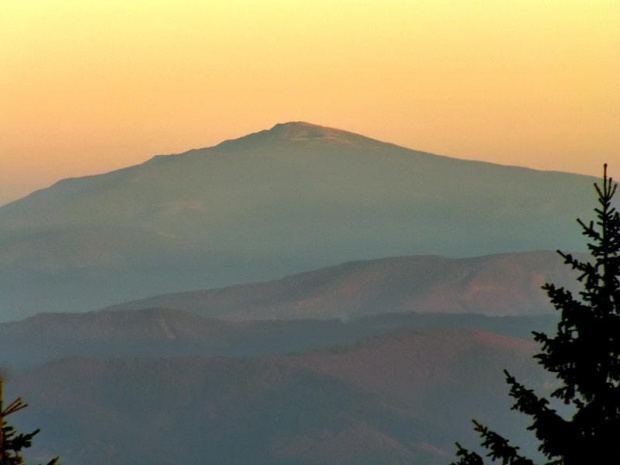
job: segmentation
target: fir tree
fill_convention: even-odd
[[[28,405],[23,403],[22,399],[18,398],[5,407],[3,401],[3,380],[0,375],[0,465],[25,465],[25,461],[21,451],[32,446],[32,439],[38,434],[40,430],[36,430],[30,433],[18,433],[14,427],[5,423],[5,418],[28,407]],[[58,458],[54,458],[46,465],[59,465]]]
[[[620,216],[611,203],[618,187],[607,174],[607,164],[601,185],[595,184],[599,205],[594,209],[596,220],[588,223],[577,220],[588,240],[589,260],[582,261],[569,254],[558,251],[567,265],[578,271],[582,290],[577,298],[568,290],[549,284],[543,286],[560,317],[555,336],[534,332],[534,340],[541,344],[541,352],[534,357],[544,369],[557,377],[560,386],[549,395],[570,407],[572,414],[568,419],[556,411],[546,398],[540,396],[520,383],[506,371],[506,377],[514,403],[513,408],[532,418],[529,428],[539,441],[539,449],[546,458],[546,465],[578,465],[609,463],[620,463]],[[521,455],[518,448],[501,436],[474,420],[475,429],[479,434],[489,459],[504,465],[534,465],[533,461]],[[457,461],[451,465],[484,465],[484,459],[478,454],[462,447],[457,443]]]

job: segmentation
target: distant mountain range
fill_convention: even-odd
[[[83,311],[159,294],[269,280],[292,274],[351,261],[417,254],[462,257],[505,252],[562,248],[575,251],[583,246],[574,219],[589,214],[592,204],[591,177],[459,160],[410,150],[347,132],[303,123],[288,123],[207,149],[194,150],[180,155],[155,157],[144,164],[101,175],[65,180],[0,209],[0,320],[18,319],[43,311]]]
[[[170,294],[121,304],[109,309],[138,309],[163,308],[183,310],[214,318],[241,320],[281,319],[354,318],[368,315],[409,312],[430,313],[474,313],[498,316],[513,315],[550,314],[553,308],[541,286],[548,282],[573,290],[576,276],[556,252],[528,252],[457,259],[434,256],[399,257],[349,263],[292,276],[269,282],[239,285],[226,288]]]
[[[453,456],[455,439],[469,445],[475,442],[469,419],[474,417],[503,431],[530,452],[532,444],[524,433],[523,422],[510,408],[501,370],[506,367],[528,385],[544,390],[546,379],[530,360],[534,349],[531,342],[476,330],[449,329],[421,331],[400,331],[372,337],[335,349],[320,349],[294,355],[275,355],[246,359],[197,356],[193,357],[121,359],[74,358],[53,362],[14,376],[7,386],[7,397],[22,396],[32,405],[20,418],[21,429],[42,428],[31,457],[36,460],[61,452],[64,464],[166,465],[212,463],[231,465],[399,465],[436,465],[448,463]]]
[[[384,314],[343,321],[338,319],[304,320],[225,321],[208,318],[180,310],[148,309],[144,310],[113,310],[76,314],[68,313],[42,314],[17,322],[0,324],[0,368],[21,370],[59,359],[79,357],[118,358],[144,357],[215,356],[254,357],[267,354],[285,353],[350,344],[360,339],[406,329],[418,331],[432,329],[461,328],[486,331],[505,336],[530,339],[532,330],[549,332],[557,322],[557,315],[498,317],[470,314],[414,313]]]

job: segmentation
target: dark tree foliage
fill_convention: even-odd
[[[578,220],[588,243],[590,260],[582,261],[569,254],[559,252],[567,265],[578,271],[583,289],[577,298],[565,289],[547,283],[543,288],[561,317],[555,336],[534,332],[534,338],[542,347],[541,352],[535,356],[539,364],[557,377],[559,385],[550,395],[571,407],[572,416],[566,419],[551,406],[549,401],[523,385],[507,372],[506,377],[514,403],[513,408],[532,418],[529,428],[539,441],[539,449],[546,458],[545,465],[574,465],[620,463],[620,215],[611,204],[618,185],[607,175],[606,164],[602,185],[595,184],[599,204],[594,210],[596,219],[588,223]],[[490,462],[506,465],[534,465],[533,461],[519,454],[519,448],[486,427],[474,421],[475,429],[479,434]],[[484,465],[484,459],[476,453],[463,448],[457,443],[457,461],[451,465]]]
[[[12,402],[5,408],[3,404],[3,381],[0,376],[0,465],[25,465],[25,461],[21,451],[32,446],[32,439],[38,434],[40,430],[36,430],[30,433],[18,433],[14,427],[6,424],[5,420],[8,416],[26,408],[28,405],[23,403],[22,399],[19,398]],[[59,465],[58,458],[54,458],[46,465]]]

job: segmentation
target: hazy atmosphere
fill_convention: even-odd
[[[536,465],[617,463],[620,456],[620,217],[614,175],[620,176],[620,0],[0,0],[0,465],[489,465],[493,463]]]
[[[620,164],[620,3],[615,0],[533,0],[460,2],[448,0],[425,1],[375,0],[153,0],[145,3],[114,0],[0,0],[0,205],[63,178],[103,172],[141,162],[158,153],[175,153],[211,145],[284,122],[300,120],[353,131],[411,148],[462,158],[598,175],[603,161],[609,161],[614,172]]]

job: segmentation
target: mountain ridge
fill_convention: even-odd
[[[52,362],[16,376],[7,385],[7,395],[20,394],[35,406],[19,426],[24,429],[43,428],[32,452],[61,454],[66,464],[147,463],[162,465],[178,463],[181,450],[183,463],[213,462],[240,465],[248,463],[286,465],[294,463],[331,465],[376,464],[404,465],[410,462],[439,465],[452,453],[454,439],[475,441],[467,419],[473,417],[516,433],[520,445],[528,446],[516,415],[509,410],[500,369],[506,368],[537,389],[547,380],[537,369],[531,370],[533,345],[524,341],[497,340],[482,331],[465,330],[420,332],[402,331],[362,341],[334,351],[314,351],[292,355],[271,355],[243,360],[221,357],[132,358],[107,360],[83,357]],[[338,441],[329,440],[326,455],[321,446],[333,435]]]
[[[230,287],[192,291],[156,296],[141,300],[109,306],[108,310],[167,308],[194,312],[208,317],[239,320],[329,318],[347,319],[377,314],[407,312],[432,313],[475,313],[493,316],[540,314],[549,314],[553,309],[541,287],[546,281],[572,289],[575,275],[565,266],[557,253],[549,251],[539,251],[456,259],[434,255],[393,257],[366,261],[355,261],[289,276],[273,281],[242,284]]]
[[[102,173],[72,177],[61,179],[47,187],[39,189],[24,197],[13,201],[0,207],[0,212],[33,196],[37,197],[50,189],[70,186],[74,188],[88,182],[129,173],[153,163],[178,161],[184,158],[200,155],[207,155],[211,152],[220,152],[252,144],[258,140],[262,142],[283,141],[319,140],[346,143],[352,141],[363,141],[367,147],[389,147],[393,149],[411,152],[419,156],[425,156],[437,160],[458,163],[484,165],[495,168],[508,168],[539,173],[562,174],[594,179],[590,176],[576,173],[570,173],[553,170],[543,170],[515,165],[505,165],[497,163],[459,158],[409,148],[389,142],[383,141],[352,132],[302,121],[292,121],[284,123],[277,123],[272,128],[259,131],[242,136],[226,140],[214,145],[189,150],[177,153],[155,155],[141,163]]]
[[[556,323],[557,315],[517,316],[501,317],[476,314],[409,313],[372,315],[345,321],[338,319],[315,319],[232,321],[211,318],[181,310],[151,308],[142,310],[111,310],[80,313],[55,313],[39,314],[19,321],[0,323],[0,366],[20,370],[57,359],[90,356],[106,358],[159,357],[184,355],[252,357],[268,354],[289,354],[311,349],[341,347],[361,339],[380,336],[395,331],[410,330],[421,331],[452,328],[464,328],[484,331],[520,339],[529,339],[532,330],[547,331]]]
[[[590,177],[507,167],[428,154],[333,129],[293,122],[205,149],[152,159],[142,164],[98,176],[66,181],[0,208],[0,286],[8,291],[0,295],[0,320],[46,311],[82,311],[156,294],[266,280],[354,260],[376,259],[389,256],[433,254],[455,257],[556,248],[579,250],[582,245],[578,232],[567,226],[589,209]],[[362,141],[358,144],[333,142],[337,139]]]
[[[209,150],[223,150],[235,145],[253,142],[257,139],[278,140],[309,140],[321,138],[344,143],[349,140],[358,140],[377,146],[389,146],[399,149],[409,150],[418,154],[458,162],[483,164],[498,167],[503,167],[536,172],[566,174],[591,178],[591,176],[579,173],[573,173],[556,170],[546,170],[516,165],[504,164],[478,160],[461,158],[438,154],[431,152],[414,149],[349,131],[302,121],[291,121],[283,123],[276,123],[272,128],[258,131],[242,136],[225,140],[214,145],[191,149],[181,152],[155,155],[140,163],[106,172],[88,175],[73,176],[61,179],[49,186],[38,189],[23,197],[0,206],[0,210],[40,192],[69,183],[78,182],[82,180],[90,180],[136,168],[152,162],[167,161]],[[302,136],[306,134],[311,134],[312,131],[332,135],[332,137],[322,137]]]

